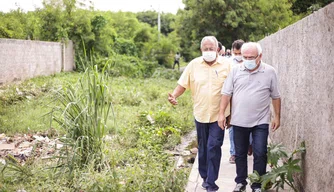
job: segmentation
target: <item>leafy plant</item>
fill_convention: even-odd
[[[103,162],[100,170],[98,159],[94,162],[93,155],[88,158],[88,162],[80,167],[76,161],[80,158],[80,143],[68,137],[70,130],[63,124],[59,124],[54,120],[51,125],[59,134],[62,140],[68,140],[57,159],[51,158],[34,158],[32,164],[24,164],[31,172],[33,176],[28,176],[18,171],[6,168],[3,174],[0,174],[0,191],[17,191],[22,189],[29,191],[82,191],[184,191],[190,169],[185,167],[181,169],[175,168],[175,157],[164,150],[174,148],[180,141],[181,136],[194,128],[193,116],[191,113],[192,105],[190,101],[191,97],[190,92],[186,92],[179,100],[179,104],[177,108],[170,105],[166,99],[166,94],[175,87],[175,81],[163,78],[138,78],[114,77],[108,76],[102,84],[108,87],[108,95],[105,99],[105,108],[109,101],[113,101],[109,117],[104,128],[110,135],[103,137]],[[92,81],[95,71],[94,66],[97,60],[87,62],[85,66],[92,67],[89,72],[81,73],[63,73],[50,77],[44,77],[36,81],[36,77],[31,81],[38,87],[42,86],[47,82],[52,82],[45,94],[29,99],[22,100],[18,104],[5,106],[6,108],[0,109],[1,118],[8,129],[3,133],[21,133],[26,131],[29,126],[33,132],[50,129],[49,120],[44,124],[41,118],[35,118],[43,115],[52,108],[57,107],[53,114],[55,118],[64,121],[64,105],[60,101],[50,102],[61,92],[71,93],[75,99],[67,106],[69,112],[76,104],[83,108],[88,106],[84,102],[88,97],[87,73],[91,74]],[[135,100],[140,100],[139,105],[130,105],[123,102],[123,97],[133,96],[135,94],[139,94]],[[105,65],[101,64],[97,67],[100,72],[97,77],[106,76],[102,72]],[[86,117],[87,112],[83,112],[79,118],[86,118],[88,125],[91,117]],[[8,121],[18,122],[15,125],[9,124]],[[20,91],[31,89],[20,87]],[[0,171],[5,166],[0,163]],[[58,166],[62,167],[57,169],[49,169]],[[77,158],[71,163],[71,157]],[[69,92],[69,87],[74,90]],[[84,90],[80,83],[84,84]],[[27,118],[28,121],[20,121]],[[79,147],[77,151],[73,147]],[[79,127],[87,128],[86,125]],[[112,120],[111,115],[115,115]],[[66,123],[70,124],[71,120]],[[85,94],[87,98],[83,98]]]
[[[103,139],[106,134],[107,125],[106,126],[110,111],[112,108],[111,102],[109,100],[109,89],[106,83],[108,82],[108,76],[104,73],[99,73],[97,67],[88,67],[83,76],[79,81],[77,85],[69,85],[58,92],[58,100],[61,106],[57,110],[61,112],[60,116],[54,116],[54,120],[66,131],[66,136],[60,139],[64,144],[59,157],[59,166],[68,166],[72,172],[72,170],[77,167],[82,168],[91,162],[95,162],[96,168],[101,169],[104,165],[105,161],[104,156],[104,149],[105,143]]]
[[[296,149],[291,153],[287,153],[285,147],[281,144],[268,144],[268,163],[271,167],[271,171],[270,171],[265,174],[261,176],[256,171],[248,176],[252,184],[253,183],[261,183],[261,188],[265,190],[272,188],[276,188],[277,192],[280,188],[284,190],[284,185],[286,184],[290,187],[296,192],[298,191],[295,185],[294,180],[294,174],[302,172],[302,170],[299,164],[301,159],[294,157],[299,154],[303,154],[306,150],[305,146],[305,142],[302,142],[300,147]]]

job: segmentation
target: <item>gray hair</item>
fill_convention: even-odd
[[[262,52],[262,49],[260,44],[255,42],[246,42],[248,43],[244,43],[241,48],[241,54],[243,54],[245,50],[256,47],[258,54],[259,56]]]
[[[220,50],[223,50],[225,53],[225,46],[222,45],[222,49]]]
[[[205,36],[201,41],[200,48],[202,48],[203,43],[206,41],[210,41],[214,43],[217,49],[218,47],[218,39],[217,41],[216,37],[212,36]]]

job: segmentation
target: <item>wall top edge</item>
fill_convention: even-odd
[[[4,42],[13,43],[28,43],[43,44],[51,44],[60,45],[63,43],[59,42],[44,41],[34,40],[28,40],[16,39],[0,38],[0,43],[6,43]]]

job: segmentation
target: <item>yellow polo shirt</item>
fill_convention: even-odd
[[[205,123],[209,123],[214,122],[218,120],[218,115],[220,107],[221,91],[223,84],[229,73],[231,68],[231,61],[224,57],[219,56],[216,62],[210,66],[204,62],[203,58],[201,57],[196,58],[189,63],[182,74],[179,80],[178,79],[178,84],[183,87],[191,90],[192,97],[194,105],[193,107],[193,111],[195,118],[198,122]],[[225,116],[230,115],[230,106],[228,106],[225,112]]]

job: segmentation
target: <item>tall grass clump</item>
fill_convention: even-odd
[[[105,143],[103,139],[107,131],[107,126],[106,126],[112,106],[109,100],[108,75],[103,71],[99,73],[97,66],[89,65],[85,65],[87,66],[83,75],[75,85],[70,84],[57,92],[57,98],[60,104],[60,105],[54,112],[53,118],[64,130],[67,134],[60,139],[64,144],[58,157],[58,166],[63,167],[68,167],[70,171],[76,168],[82,168],[93,162],[95,164],[95,168],[99,170],[106,165],[104,154],[105,147]]]

